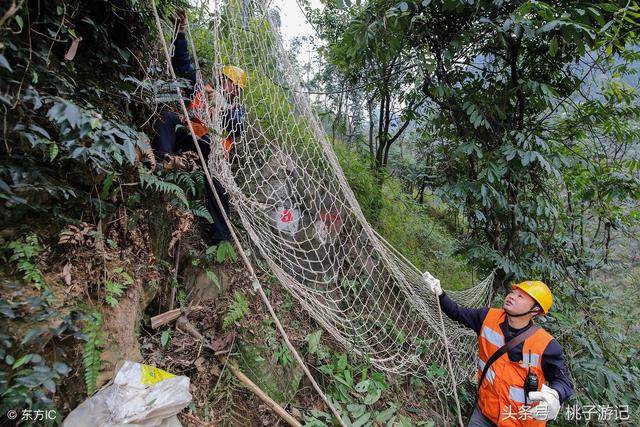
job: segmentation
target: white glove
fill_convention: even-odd
[[[422,277],[425,282],[429,287],[432,292],[438,297],[443,293],[443,291],[440,284],[440,280],[439,280],[434,277],[433,277],[428,271],[423,273]]]
[[[559,396],[557,391],[543,384],[540,391],[528,392],[528,398],[530,402],[540,402],[539,404],[531,408],[528,412],[531,417],[537,420],[545,421],[554,420],[558,415],[560,408]]]

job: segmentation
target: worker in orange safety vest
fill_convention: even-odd
[[[530,280],[515,284],[505,298],[502,308],[467,308],[459,306],[441,288],[440,281],[427,272],[423,274],[423,278],[431,290],[439,298],[442,311],[450,318],[474,330],[478,337],[478,351],[477,370],[479,383],[477,404],[468,423],[468,427],[487,427],[491,426],[510,427],[541,427],[558,416],[561,403],[573,393],[561,346],[551,335],[533,322],[534,317],[548,314],[553,302],[553,296],[546,284],[540,281]]]
[[[163,111],[154,124],[154,138],[151,144],[157,154],[171,158],[174,153],[196,150],[189,127],[190,123],[206,162],[212,149],[212,142],[218,141],[228,156],[235,139],[240,138],[244,131],[245,121],[245,111],[237,100],[247,83],[247,73],[237,66],[226,65],[214,83],[198,83],[188,50],[186,38],[182,28],[185,23],[184,11],[178,11],[174,18],[177,22],[178,32],[174,44],[174,54],[172,58],[172,65],[177,74],[190,82],[192,91],[187,94],[191,99],[187,108],[190,117],[184,117],[173,111]],[[230,239],[230,232],[211,190],[207,184],[206,189],[207,208],[213,220],[209,242],[215,244]],[[225,211],[229,213],[229,202],[225,189],[216,178],[212,176],[214,186]],[[222,135],[211,135],[209,129],[222,131]]]

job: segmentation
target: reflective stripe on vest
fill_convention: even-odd
[[[525,402],[525,396],[524,389],[519,387],[509,386],[509,396],[511,400],[519,403],[524,404]]]
[[[491,383],[493,383],[495,378],[495,373],[491,367],[489,367],[486,374],[485,378]],[[485,364],[485,362],[478,358],[477,361],[478,368],[480,369],[480,374],[484,370]]]
[[[483,326],[482,329],[481,335],[490,342],[494,345],[499,348],[505,344],[504,340],[504,336],[499,332],[492,329],[487,326]]]
[[[524,353],[523,355],[523,359],[521,365],[524,367],[528,367],[536,368],[539,366],[540,356],[539,354],[535,353]]]

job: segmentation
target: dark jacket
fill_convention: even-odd
[[[573,388],[568,378],[568,372],[565,362],[562,348],[558,342],[554,339],[549,343],[542,356],[542,368],[545,378],[549,382],[549,386],[557,391],[561,402],[565,400],[573,394]],[[456,303],[444,292],[440,297],[440,302],[443,312],[450,318],[474,330],[477,336],[480,333],[481,327],[490,308],[467,308],[460,306]],[[521,329],[513,329],[509,325],[507,320],[500,325],[503,334],[507,340],[512,338],[529,327],[529,325]],[[522,360],[522,350],[523,344],[521,343],[508,352],[508,356],[511,361],[518,362]]]

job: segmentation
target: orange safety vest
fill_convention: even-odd
[[[208,129],[197,116],[202,113],[204,113],[205,105],[203,98],[204,94],[202,91],[198,91],[188,105],[188,110],[191,115],[190,122],[196,136],[200,139],[209,133]],[[221,144],[226,153],[229,154],[234,140],[230,137],[226,137],[221,140]],[[205,92],[209,92],[214,90],[212,86],[207,83],[205,86]]]
[[[526,413],[524,383],[529,369],[538,376],[539,389],[546,381],[541,367],[543,351],[554,338],[541,328],[523,342],[523,360],[518,362],[512,362],[506,353],[499,357],[489,368],[479,390],[478,406],[482,413],[499,427],[545,427],[546,422],[533,419]],[[479,354],[478,367],[478,380],[487,361],[506,341],[500,326],[506,319],[506,312],[502,309],[490,309],[482,325],[478,339]],[[527,399],[526,406],[531,407],[532,403]]]

